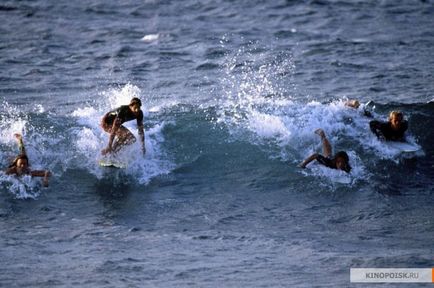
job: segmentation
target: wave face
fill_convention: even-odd
[[[7,167],[18,151],[12,134],[22,132],[32,169],[49,169],[53,174],[48,188],[43,188],[39,179],[0,174],[0,228],[3,240],[0,244],[0,286],[34,287],[107,286],[207,287],[348,286],[348,272],[350,267],[432,267],[434,164],[434,106],[432,70],[434,44],[432,2],[391,1],[369,2],[345,1],[156,1],[132,2],[106,1],[53,3],[41,0],[30,2],[7,1],[1,4],[0,63],[0,166]],[[122,150],[120,157],[129,164],[126,169],[101,168],[98,163],[101,151],[107,144],[108,136],[99,126],[102,115],[114,108],[128,103],[133,96],[142,98],[147,154],[142,156],[138,142]],[[385,120],[391,110],[402,110],[409,123],[406,140],[418,151],[407,154],[376,139],[368,127],[371,119]],[[297,165],[310,154],[322,151],[316,128],[323,128],[335,151],[347,150],[353,170],[350,175],[313,163],[303,170]],[[348,99],[359,99],[362,104],[357,110],[344,105]],[[137,137],[136,125],[132,122],[125,124]]]

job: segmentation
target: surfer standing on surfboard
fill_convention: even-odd
[[[101,126],[104,131],[110,134],[108,146],[101,151],[102,155],[117,153],[120,149],[126,145],[130,145],[136,141],[136,137],[125,127],[121,124],[125,122],[137,119],[138,132],[142,146],[143,156],[146,152],[144,138],[143,115],[141,108],[141,100],[138,98],[132,98],[129,105],[123,105],[105,114],[101,122]]]
[[[317,160],[321,164],[325,166],[333,169],[342,170],[348,173],[351,171],[351,167],[349,164],[349,157],[345,151],[341,151],[337,152],[333,158],[332,155],[332,149],[330,144],[323,130],[318,128],[315,133],[320,136],[322,141],[323,147],[323,155],[316,153],[313,154],[304,160],[300,165],[301,168],[305,168],[307,164],[308,164],[314,160]]]
[[[404,142],[405,140],[405,132],[408,128],[408,121],[404,120],[404,116],[402,112],[398,111],[390,111],[388,122],[382,122],[374,120],[369,123],[371,131],[381,140],[393,141],[397,141]]]

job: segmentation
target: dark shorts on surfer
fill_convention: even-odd
[[[137,120],[137,124],[138,126],[142,125],[143,119],[143,112],[141,111],[137,114],[135,114],[130,110],[128,105],[124,105],[120,107],[105,114],[101,122],[101,126],[106,132],[111,133],[111,130],[115,121],[117,122],[117,125],[121,126],[123,123],[132,120],[136,119]]]
[[[317,161],[321,164],[327,167],[331,168],[336,169],[336,166],[333,160],[329,158],[319,154],[316,158]]]
[[[113,123],[109,124],[106,119],[107,113],[102,119],[101,123],[100,124],[100,125],[103,129],[105,132],[111,133],[111,128],[112,130]]]

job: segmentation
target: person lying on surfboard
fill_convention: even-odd
[[[144,155],[146,152],[144,138],[143,115],[141,108],[141,100],[138,98],[132,98],[129,105],[123,105],[105,114],[101,122],[101,126],[104,131],[110,134],[107,147],[101,151],[102,155],[117,153],[120,149],[126,145],[130,145],[136,141],[135,137],[122,123],[136,119],[143,153]]]
[[[374,120],[369,123],[371,131],[381,140],[394,141],[398,141],[402,142],[405,141],[405,133],[408,128],[408,121],[404,120],[404,116],[402,112],[398,111],[390,111],[388,122],[382,122]]]
[[[51,176],[51,172],[47,170],[31,170],[29,167],[29,161],[24,145],[21,134],[17,133],[14,135],[18,143],[19,149],[19,154],[13,161],[9,166],[5,172],[8,175],[17,175],[15,176],[29,175],[33,177],[43,177],[42,182],[44,187],[48,187],[49,184],[47,179]]]
[[[322,129],[318,129],[314,132],[321,137],[323,148],[323,155],[316,153],[313,154],[304,160],[300,165],[301,168],[306,168],[307,165],[314,160],[317,160],[321,164],[329,168],[335,169],[342,170],[348,173],[351,171],[351,167],[349,164],[349,157],[345,151],[339,151],[333,158],[332,153],[332,149],[330,144],[323,130]]]
[[[360,106],[361,105],[359,101],[355,99],[351,100],[349,100],[345,102],[345,106],[350,107],[356,109],[358,109]],[[371,112],[368,110],[367,109],[367,104],[363,106],[363,115],[367,117],[371,118],[373,117]],[[369,101],[368,103],[370,103]]]

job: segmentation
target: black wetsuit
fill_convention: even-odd
[[[337,169],[336,164],[334,160],[328,157],[324,157],[323,155],[319,154],[318,155],[316,158],[317,161],[321,164],[329,168],[336,169]]]
[[[405,132],[408,128],[408,122],[404,120],[401,124],[400,128],[398,130],[394,130],[392,127],[390,122],[382,122],[374,120],[369,123],[371,131],[378,137],[383,137],[386,139],[384,140],[393,141],[404,141],[404,134]]]
[[[124,123],[125,122],[132,120],[137,119],[137,124],[141,126],[143,119],[143,113],[140,109],[138,115],[134,114],[130,109],[128,105],[123,105],[118,108],[107,113],[104,117],[104,123],[111,126],[117,117],[118,124],[120,125]]]

